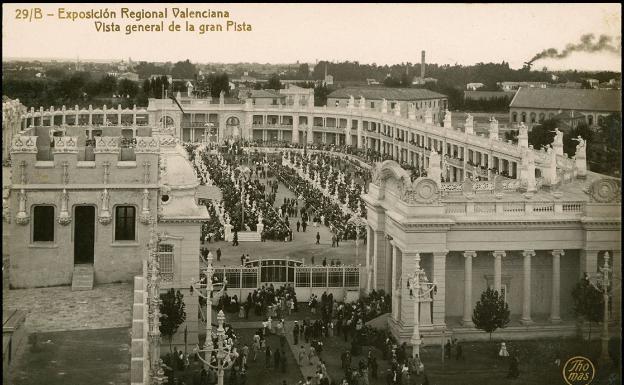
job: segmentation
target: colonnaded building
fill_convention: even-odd
[[[10,124],[3,122],[3,131],[12,127],[11,180],[4,186],[3,216],[10,234],[10,274],[13,287],[30,287],[70,283],[76,264],[91,263],[97,282],[111,282],[135,276],[146,252],[148,217],[158,217],[159,227],[168,232],[176,262],[189,260],[189,275],[198,276],[199,221],[205,218],[205,210],[199,210],[194,195],[197,181],[176,142],[222,142],[229,139],[255,140],[276,145],[325,143],[378,150],[395,158],[373,167],[373,180],[363,198],[367,206],[367,250],[360,263],[366,267],[364,290],[382,289],[392,294],[393,311],[388,323],[396,336],[407,342],[412,338],[415,307],[406,283],[416,268],[421,266],[436,289],[428,301],[420,304],[420,329],[426,340],[445,332],[471,339],[485,336],[471,325],[471,312],[482,290],[492,286],[505,296],[514,322],[501,332],[512,338],[574,334],[571,288],[586,273],[593,277],[608,255],[615,281],[620,282],[621,244],[621,180],[587,171],[584,140],[580,139],[574,159],[565,155],[560,131],[549,150],[537,150],[528,145],[527,127],[521,125],[517,144],[499,139],[497,120],[491,119],[488,136],[475,135],[470,115],[463,129],[454,128],[450,113],[446,113],[442,124],[437,123],[430,107],[417,117],[415,104],[407,104],[407,114],[401,114],[402,102],[389,109],[387,99],[372,110],[363,98],[350,97],[345,107],[315,107],[294,101],[291,105],[259,106],[252,103],[225,104],[223,96],[218,103],[179,96],[174,99],[150,99],[148,108],[58,109],[21,110]],[[427,169],[427,176],[412,180],[400,163]],[[612,305],[613,320],[619,322],[620,300],[618,287]],[[166,172],[176,163],[183,172],[176,176]],[[186,268],[174,267],[172,273],[176,282]],[[180,277],[181,288],[188,277]]]

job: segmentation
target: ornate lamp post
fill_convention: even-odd
[[[429,298],[431,293],[435,289],[436,283],[428,281],[425,271],[420,266],[420,255],[416,254],[415,258],[416,262],[416,266],[414,272],[407,276],[407,287],[410,291],[410,297],[414,299],[414,328],[411,341],[413,345],[413,357],[419,356],[420,352],[420,346],[422,343],[420,336],[419,324],[420,320],[420,304],[425,298]]]
[[[213,283],[214,268],[212,264],[213,258],[212,253],[209,252],[206,260],[205,277],[206,283],[203,284],[194,280],[191,281],[191,295],[196,291],[200,297],[206,299],[206,337],[203,350],[199,348],[199,344],[194,350],[199,358],[205,365],[205,369],[208,371],[211,366],[209,359],[207,360],[202,359],[200,353],[205,353],[207,358],[214,350],[212,342],[212,297],[215,286],[222,286],[218,293],[218,295],[222,293],[226,287],[227,281],[224,276],[223,283]],[[220,369],[216,367],[219,371],[219,385],[223,384],[222,372],[223,368]],[[222,316],[224,321],[225,317],[222,311],[220,311],[218,317]],[[206,294],[201,293],[202,288],[206,289]],[[222,322],[219,327],[222,328]]]
[[[159,237],[156,231],[156,221],[152,217],[150,221],[151,227],[150,232],[149,251],[149,255],[146,274],[148,299],[148,333],[150,366],[150,372],[151,384],[157,385],[164,384],[167,379],[164,374],[163,366],[163,362],[160,358],[160,343],[161,339],[160,335],[160,306],[161,302],[160,295],[160,269],[158,259],[158,251]]]
[[[594,287],[603,293],[604,310],[603,317],[603,324],[601,340],[601,350],[600,361],[606,362],[610,359],[608,351],[609,333],[608,327],[609,315],[609,290],[610,282],[609,275],[612,270],[609,266],[609,253],[605,251],[604,258],[604,265],[599,269],[601,273],[596,275],[596,282],[590,282]]]

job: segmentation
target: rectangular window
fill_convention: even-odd
[[[160,270],[161,280],[168,282],[172,282],[174,278],[174,260],[173,245],[169,244],[158,244],[158,259]]]
[[[135,218],[136,216],[135,207],[131,206],[117,206],[115,212],[115,241],[135,241],[135,228],[136,222]]]
[[[371,108],[375,108],[375,103],[373,102],[371,102]]]
[[[35,206],[33,210],[33,242],[54,242],[54,206],[47,205],[45,206]]]

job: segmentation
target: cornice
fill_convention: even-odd
[[[24,185],[20,184],[14,184],[10,186],[10,190],[20,190],[22,189],[26,191],[49,190],[101,190],[105,188],[110,189],[108,190],[115,189],[133,190],[142,189],[160,189],[160,184],[127,184],[71,184],[67,185],[59,184],[28,184]]]

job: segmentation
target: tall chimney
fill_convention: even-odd
[[[425,53],[424,49],[421,53],[421,79],[424,79],[425,77]]]

